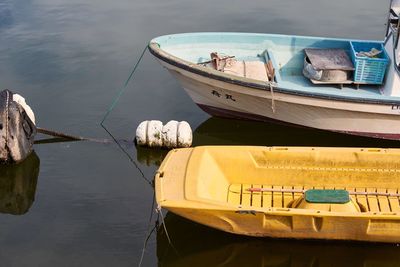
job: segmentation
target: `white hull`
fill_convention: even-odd
[[[396,140],[400,139],[400,108],[396,105],[378,103],[380,104],[345,101],[308,97],[269,91],[251,88],[206,77],[180,68],[160,60],[161,64],[167,68],[180,82],[195,103],[213,115],[223,114],[233,117],[253,118],[260,120],[272,120],[319,129]]]

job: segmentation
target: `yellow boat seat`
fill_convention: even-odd
[[[303,209],[318,210],[322,211],[341,212],[362,212],[361,208],[357,202],[354,197],[350,197],[350,201],[346,203],[314,203],[306,201],[305,197],[303,196],[293,202],[291,208]]]

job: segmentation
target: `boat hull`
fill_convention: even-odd
[[[174,213],[192,221],[229,233],[240,235],[259,237],[302,239],[314,239],[375,242],[394,243],[398,243],[400,239],[399,224],[400,226],[400,220],[381,219],[373,220],[367,216],[363,217],[339,216],[333,216],[319,217],[312,214],[291,214],[290,210],[284,208],[275,210],[270,212],[259,212],[255,210],[234,211],[213,209],[208,210],[192,208],[190,210],[166,206],[165,208]]]
[[[209,146],[170,150],[155,176],[155,186],[156,200],[159,206],[188,219],[226,232],[242,235],[281,238],[342,240],[400,243],[399,164],[398,158],[400,150],[394,149],[340,148],[295,147]],[[324,201],[307,199],[308,191],[318,191],[323,195],[328,191],[347,192],[349,198],[343,202],[324,199]]]
[[[160,59],[161,64],[166,67],[179,82],[195,103],[202,109],[211,115],[216,116],[283,123],[318,129],[370,137],[394,140],[400,140],[400,124],[398,106],[391,104],[354,102],[341,100],[314,98],[278,92],[268,90],[256,89],[207,77],[179,68]]]

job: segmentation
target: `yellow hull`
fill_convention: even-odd
[[[351,240],[400,243],[400,199],[399,195],[400,173],[400,150],[389,149],[271,147],[258,147],[206,146],[193,148],[173,150],[167,155],[155,177],[157,203],[162,207],[191,220],[223,231],[250,236],[263,236],[283,238]],[[347,190],[350,194],[350,201],[342,204],[332,203],[310,203],[305,200],[303,192],[310,189],[334,190]]]

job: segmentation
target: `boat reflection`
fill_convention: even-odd
[[[253,238],[233,235],[218,231],[192,222],[171,213],[167,213],[165,220],[167,230],[174,246],[170,245],[162,227],[157,232],[157,248],[158,266],[172,266],[176,267],[183,266],[258,266],[283,267],[295,267],[299,266],[318,267],[344,266],[359,267],[386,266],[399,266],[400,260],[400,247],[394,245],[361,243],[339,242],[304,241]]]
[[[34,151],[22,162],[15,165],[0,165],[0,213],[3,213],[17,215],[21,215],[26,213],[32,205],[34,201],[39,171],[40,160]]]
[[[313,129],[289,126],[285,125],[259,122],[211,117],[200,125],[193,133],[193,146],[204,145],[251,145],[274,146],[321,146],[368,147],[400,147],[400,142],[391,140],[376,139],[324,131]]]

